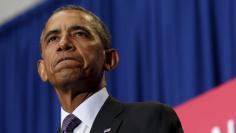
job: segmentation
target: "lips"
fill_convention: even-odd
[[[67,69],[78,68],[82,66],[82,61],[76,58],[70,57],[66,57],[59,59],[56,63],[54,69],[55,67],[55,71],[60,71],[62,69]]]

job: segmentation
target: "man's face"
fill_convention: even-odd
[[[96,32],[95,28],[92,24],[93,18],[89,15],[83,12],[75,10],[64,10],[66,11],[61,11],[53,15],[48,21],[45,27],[44,33],[42,39],[42,60],[39,61],[39,72],[44,81],[49,80],[54,87],[70,84],[82,82],[87,82],[84,84],[94,84],[94,82],[98,82],[101,80],[103,73],[103,67],[105,60],[105,55],[104,48],[99,37]]]

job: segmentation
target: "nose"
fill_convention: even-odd
[[[75,48],[73,44],[69,39],[67,36],[63,36],[65,37],[62,37],[59,43],[59,46],[57,50],[58,52],[63,51],[73,51]]]

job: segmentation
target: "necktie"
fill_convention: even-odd
[[[81,122],[75,115],[71,114],[69,115],[63,120],[62,129],[62,133],[72,133],[76,126],[77,127]]]

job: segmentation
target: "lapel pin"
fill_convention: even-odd
[[[108,128],[104,130],[104,133],[109,133],[111,130],[111,128]]]

